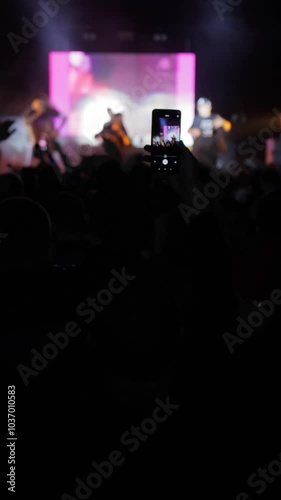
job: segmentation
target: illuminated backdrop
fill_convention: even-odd
[[[195,101],[195,55],[191,53],[148,54],[114,53],[55,52],[50,52],[49,57],[50,97],[53,104],[63,113],[67,115],[68,120],[61,132],[63,136],[72,136],[82,141],[86,139],[94,145],[99,144],[99,140],[94,137],[109,119],[107,108],[111,108],[115,112],[122,112],[124,116],[124,123],[135,147],[141,147],[150,142],[151,114],[154,108],[180,109],[182,113],[182,139],[187,145],[191,142],[187,131],[193,121]]]

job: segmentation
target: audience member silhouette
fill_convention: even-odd
[[[9,348],[16,339],[17,351],[9,362],[9,368],[22,361],[32,348],[42,349],[49,331],[59,332],[71,319],[81,326],[81,334],[70,341],[61,358],[48,366],[49,374],[36,377],[37,383],[30,390],[29,408],[38,416],[33,429],[27,418],[24,423],[31,436],[31,448],[35,449],[35,434],[45,422],[44,446],[56,446],[55,469],[60,469],[59,457],[63,456],[65,470],[70,466],[73,455],[68,456],[70,432],[73,440],[79,443],[85,418],[81,413],[81,403],[87,399],[88,438],[102,461],[105,443],[109,449],[126,427],[152,414],[156,397],[168,398],[182,406],[162,430],[163,440],[153,438],[139,451],[149,470],[157,463],[151,474],[155,491],[157,481],[164,476],[167,480],[159,486],[161,493],[186,488],[187,480],[196,482],[199,494],[209,496],[214,490],[219,498],[230,498],[238,494],[245,477],[267,460],[263,457],[273,458],[280,414],[275,402],[278,391],[278,315],[268,322],[266,327],[236,345],[234,354],[230,354],[223,336],[226,331],[236,335],[237,319],[249,304],[254,311],[253,301],[268,300],[273,289],[280,288],[280,226],[281,216],[279,171],[252,172],[244,170],[202,208],[195,203],[201,193],[206,198],[210,182],[215,182],[211,167],[199,163],[181,141],[177,146],[181,160],[180,174],[170,177],[150,172],[149,157],[136,159],[129,172],[125,174],[120,158],[109,155],[101,164],[96,157],[84,159],[82,165],[59,181],[52,168],[42,162],[38,168],[0,177],[0,268],[3,300],[8,312],[3,323],[7,336],[17,319],[17,334],[10,336]],[[107,289],[113,270],[120,273],[122,269],[134,279],[87,324],[77,312],[77,306]],[[67,417],[63,437],[53,422],[53,408],[57,404],[62,406]],[[257,408],[260,388],[264,385],[270,396],[267,408]],[[260,449],[255,438],[263,425],[270,425],[271,414],[270,442],[266,443],[262,432]],[[192,458],[188,475],[179,455],[178,449]],[[217,452],[216,460],[210,457],[203,472],[198,465],[212,450]],[[44,472],[35,463],[36,484],[43,480]],[[93,447],[85,452],[85,460],[93,460]],[[108,414],[114,417],[108,430]],[[190,219],[182,215],[193,212]],[[51,498],[51,485],[46,490]]]

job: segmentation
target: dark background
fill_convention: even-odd
[[[106,372],[108,364],[121,375],[128,370],[146,375],[149,367],[133,356],[135,344],[128,341],[137,324],[137,338],[146,340],[141,346],[147,347],[152,372],[160,367],[169,373],[170,345],[165,340],[163,350],[158,351],[158,322],[166,327],[167,339],[178,330],[174,307],[168,293],[162,303],[163,283],[177,300],[188,337],[187,349],[179,343],[173,389],[175,400],[183,403],[180,410],[127,463],[94,497],[115,498],[120,492],[123,498],[145,498],[150,491],[156,498],[173,498],[184,489],[197,488],[200,498],[234,499],[239,492],[245,489],[248,476],[278,457],[280,453],[280,382],[280,311],[270,324],[265,322],[266,342],[262,333],[256,333],[231,359],[220,338],[230,320],[237,324],[231,286],[233,273],[235,289],[262,300],[276,287],[280,288],[280,203],[272,202],[276,215],[271,222],[271,200],[248,225],[250,209],[233,204],[225,190],[226,204],[221,203],[222,224],[229,247],[225,246],[212,216],[194,218],[196,224],[186,225],[178,210],[177,198],[169,195],[164,182],[146,202],[153,217],[143,221],[139,205],[124,179],[117,185],[110,169],[98,175],[98,184],[89,177],[90,166],[86,160],[83,172],[72,177],[71,190],[81,196],[97,186],[101,197],[90,206],[94,227],[107,243],[92,254],[81,273],[55,271],[51,274],[12,279],[9,274],[1,283],[3,309],[16,289],[16,297],[1,317],[1,327],[9,341],[1,357],[7,385],[12,385],[18,373],[13,368],[20,363],[28,364],[33,346],[44,346],[49,327],[55,333],[71,318],[78,303],[104,287],[113,266],[119,269],[128,264],[126,257],[143,236],[153,235],[154,218],[171,211],[167,249],[158,261],[138,266],[137,271],[142,278],[134,293],[132,287],[100,317],[90,333],[96,343],[88,350],[87,331],[62,354],[26,388],[17,380],[18,496],[20,500],[28,493],[29,500],[57,499],[64,490],[74,495],[74,479],[79,476],[84,479],[91,469],[90,462],[105,460],[114,448],[119,449],[119,438],[123,432],[150,416],[152,411],[140,402],[138,407],[121,402],[116,409],[114,390],[116,379]],[[22,112],[27,101],[39,91],[48,91],[48,50],[125,51],[194,51],[197,56],[197,97],[204,95],[211,98],[217,111],[229,118],[233,112],[241,111],[256,118],[255,127],[262,126],[274,108],[281,109],[279,21],[277,8],[268,2],[244,1],[220,21],[212,1],[202,0],[188,3],[134,2],[70,0],[27,45],[21,45],[19,54],[14,54],[7,38],[9,31],[21,35],[22,17],[29,19],[39,10],[38,1],[10,0],[2,8],[0,19],[2,39],[0,44],[1,58],[0,114]],[[42,170],[40,180],[39,198],[48,205],[48,198],[58,187],[49,170]],[[267,220],[274,250],[273,254],[264,228],[260,246],[256,245],[256,222],[266,228]],[[280,477],[261,498],[280,498]],[[26,184],[32,194],[38,174],[27,168]],[[121,40],[119,31],[135,32],[135,40]],[[155,326],[156,366],[149,340]],[[167,41],[163,43],[153,41],[154,33],[167,33]],[[95,41],[83,41],[83,33],[96,33]],[[259,184],[265,193],[270,180],[265,175]],[[5,367],[5,357],[12,366],[13,378]],[[228,252],[232,244],[234,263],[230,263]],[[209,175],[202,172],[202,183],[209,182]],[[253,204],[262,196],[253,183],[256,193]],[[236,189],[245,188],[243,177]],[[116,322],[118,327],[116,344],[114,338]],[[20,250],[13,247],[17,259]],[[121,385],[120,395],[127,394]]]
[[[60,12],[49,21],[27,45],[21,44],[19,54],[15,55],[7,37],[9,31],[20,35],[23,23],[21,19],[24,16],[31,20],[34,14],[41,9],[37,1],[10,0],[1,16],[2,50],[1,65],[1,93],[0,97],[1,113],[19,112],[23,102],[39,90],[48,90],[48,78],[47,55],[49,50],[67,50],[71,49],[95,51],[194,51],[197,56],[197,96],[206,95],[212,99],[216,110],[227,116],[243,110],[247,115],[264,117],[270,113],[273,107],[281,106],[280,84],[281,78],[280,55],[280,24],[276,5],[272,2],[259,2],[252,0],[245,0],[230,12],[226,11],[221,22],[212,0],[201,0],[192,2],[163,4],[146,0],[131,2],[107,0],[70,0],[68,4],[60,6]],[[166,42],[155,42],[152,37],[156,33],[166,33],[168,38]],[[135,34],[134,40],[121,40],[120,31],[129,31]],[[89,41],[83,39],[83,33],[95,33],[95,40]]]

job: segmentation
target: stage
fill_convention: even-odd
[[[121,115],[123,129],[128,137],[127,147],[121,147],[121,159],[123,164],[129,162],[131,158],[142,155],[144,146],[151,143],[151,118],[153,109],[180,109],[182,113],[181,139],[188,147],[191,142],[188,130],[192,123],[195,111],[195,92],[196,58],[194,53],[88,53],[75,51],[73,52],[49,52],[48,71],[49,87],[48,96],[43,96],[43,100],[50,99],[46,106],[55,110],[51,125],[44,129],[40,136],[37,129],[34,133],[34,124],[44,118],[44,104],[40,105],[40,97],[36,96],[29,105],[32,110],[31,114],[26,115],[25,104],[18,115],[2,116],[1,121],[8,119],[14,120],[15,133],[5,141],[0,142],[0,151],[1,155],[0,172],[4,173],[7,169],[17,169],[35,167],[37,162],[34,158],[34,147],[41,141],[47,141],[50,134],[57,135],[56,140],[68,157],[72,166],[78,166],[84,156],[104,156],[106,152],[103,146],[103,140],[99,135],[109,120],[109,108],[115,116]],[[32,113],[36,115],[35,119],[29,120]],[[42,113],[37,113],[41,105]]]

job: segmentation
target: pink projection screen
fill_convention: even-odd
[[[182,113],[182,140],[187,144],[189,140],[188,128],[192,125],[194,116],[196,63],[195,54],[191,53],[150,54],[106,53],[88,53],[76,52],[50,52],[49,57],[49,94],[53,105],[68,117],[67,121],[61,132],[61,136],[75,137],[80,142],[86,141],[94,146],[100,142],[95,136],[109,119],[107,109],[111,108],[115,113],[122,112],[124,117],[124,123],[135,147],[141,147],[150,142],[151,124],[151,113],[154,108],[180,109]]]

